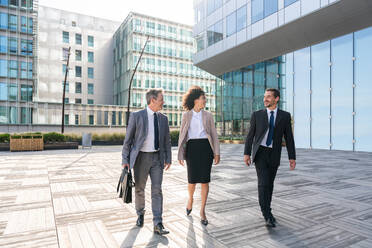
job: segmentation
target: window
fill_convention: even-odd
[[[75,42],[77,45],[81,45],[82,43],[82,39],[80,38],[82,38],[81,34],[75,34]]]
[[[5,77],[9,76],[8,75],[8,67],[7,69],[8,65],[7,60],[0,59],[0,76]]]
[[[94,45],[94,37],[92,36],[88,36],[88,45],[89,47],[93,47]]]
[[[0,0],[0,6],[8,6],[8,0]]]
[[[89,78],[93,79],[94,77],[94,68],[90,67],[88,67],[88,78]]]
[[[9,29],[15,31],[17,31],[17,16],[15,15],[9,14]]]
[[[264,0],[264,17],[266,17],[278,11],[278,1],[276,0]]]
[[[174,27],[168,26],[168,31],[169,33],[173,33],[176,34],[177,33],[177,29]]]
[[[110,124],[115,125],[116,125],[116,111],[112,111],[112,123]]]
[[[82,73],[82,69],[81,66],[75,66],[75,77],[81,77]]]
[[[65,43],[69,43],[69,32],[63,31],[63,42]]]
[[[148,28],[155,29],[155,23],[151,22],[146,22],[146,27]]]
[[[68,93],[69,93],[69,82],[66,81],[66,85],[65,92]],[[63,93],[64,82],[62,82],[62,91]]]
[[[66,64],[63,64],[62,67],[62,74],[65,75],[66,71]]]
[[[32,7],[32,0],[21,0],[21,7],[26,8],[27,8],[31,9]]]
[[[33,67],[33,66],[32,62],[28,62],[28,74],[27,72],[28,79],[32,79]]]
[[[8,37],[4,36],[0,36],[0,51],[1,53],[5,53],[8,52]]]
[[[88,83],[88,94],[89,94],[93,95],[94,93],[94,85],[92,83]]]
[[[12,60],[8,61],[9,70],[8,73],[9,77],[13,78],[17,78],[18,70],[18,62],[15,60]]]
[[[79,94],[82,93],[82,86],[81,82],[76,82],[75,85],[75,93]]]
[[[9,90],[9,96],[8,100],[11,101],[16,101],[18,97],[18,88],[17,84],[8,84]]]
[[[82,54],[81,50],[75,50],[75,60],[77,61],[81,61],[82,59]]]
[[[93,63],[94,61],[94,53],[93,52],[89,52],[88,50],[88,62]]]
[[[284,0],[285,7],[286,7],[292,4],[293,3],[299,1],[297,0]]]
[[[7,95],[8,89],[7,84],[4,82],[0,82],[0,100],[8,100],[8,93]]]
[[[81,104],[82,102],[81,98],[76,98],[75,101],[76,104]]]
[[[75,125],[79,125],[79,115],[75,115]],[[80,98],[80,102],[81,104],[81,100]],[[78,100],[77,98],[76,100]]]
[[[236,33],[236,12],[233,12],[233,13],[226,17],[226,37],[228,37],[235,33]]]
[[[222,6],[222,0],[208,0],[207,3],[207,15],[209,15]]]
[[[89,115],[89,125],[94,125],[94,115]],[[89,100],[87,101],[89,102]],[[88,103],[88,104],[89,104],[90,103]]]
[[[65,97],[64,100],[65,104],[68,104],[69,102],[69,98]]]
[[[208,38],[208,46],[210,46],[214,44],[223,39],[223,26],[222,28],[223,23],[222,20],[209,27],[207,32]]]
[[[10,1],[9,5],[14,7],[18,7],[18,0],[10,0]]]
[[[20,62],[21,66],[20,65],[21,69],[21,76],[20,74],[21,79],[26,79],[28,78],[27,71],[27,66],[28,66],[27,62],[20,61],[22,62]]]
[[[87,103],[90,104],[94,104],[94,100],[92,99],[88,99]]]
[[[27,32],[31,34],[33,33],[33,21],[32,17],[28,18],[23,16],[21,18],[21,32]],[[25,27],[24,25],[25,23]]]
[[[64,124],[67,125],[69,124],[69,116],[70,115],[66,114],[64,116]]]
[[[18,47],[17,38],[9,37],[9,53],[13,54],[17,54],[18,51]]]
[[[30,85],[21,85],[21,101],[32,101],[32,86]]]
[[[67,48],[63,48],[62,51],[62,56],[63,60],[67,61],[68,57],[68,49]]]
[[[4,29],[8,29],[8,14],[6,13],[2,13],[1,11],[0,16],[0,28]]]
[[[251,20],[252,24],[262,19],[263,19],[264,11],[264,9],[263,0],[252,0],[251,5]]]
[[[237,12],[237,28],[237,32],[241,31],[243,29],[246,27],[247,19],[247,15],[246,17],[247,11],[246,5],[244,5],[244,6],[238,9]]]
[[[21,42],[21,55],[32,55],[32,47],[33,41],[31,40],[26,40],[22,39]]]

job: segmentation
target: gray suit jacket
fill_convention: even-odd
[[[131,169],[133,168],[138,154],[147,136],[148,130],[148,123],[147,110],[145,109],[140,111],[131,113],[126,131],[126,135],[124,140],[122,152],[122,164],[129,164]],[[160,160],[163,167],[165,163],[171,163],[172,159],[171,154],[171,145],[170,134],[169,130],[168,119],[165,115],[158,112],[159,130],[159,142]]]

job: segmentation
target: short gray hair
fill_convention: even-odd
[[[163,89],[157,88],[155,89],[151,89],[146,92],[146,99],[148,106],[151,102],[151,99],[157,99],[157,98],[159,94],[159,93],[163,93]]]

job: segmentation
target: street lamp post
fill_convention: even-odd
[[[62,115],[61,132],[63,135],[64,131],[64,121],[65,99],[66,82],[69,69],[69,63],[70,53],[71,47],[69,47],[67,57],[67,63],[65,72],[65,76],[64,80],[63,89],[62,106]]]
[[[126,115],[126,126],[128,126],[130,111],[130,106],[131,90],[132,82],[138,66],[140,62],[145,49],[147,44],[149,41],[149,36],[147,36],[147,38],[143,48],[142,49],[140,56],[135,67],[129,83],[128,92],[127,112]]]

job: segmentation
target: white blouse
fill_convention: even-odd
[[[202,111],[196,112],[193,109],[192,111],[192,117],[188,131],[188,140],[191,139],[201,139],[208,138],[204,129],[202,115]]]

